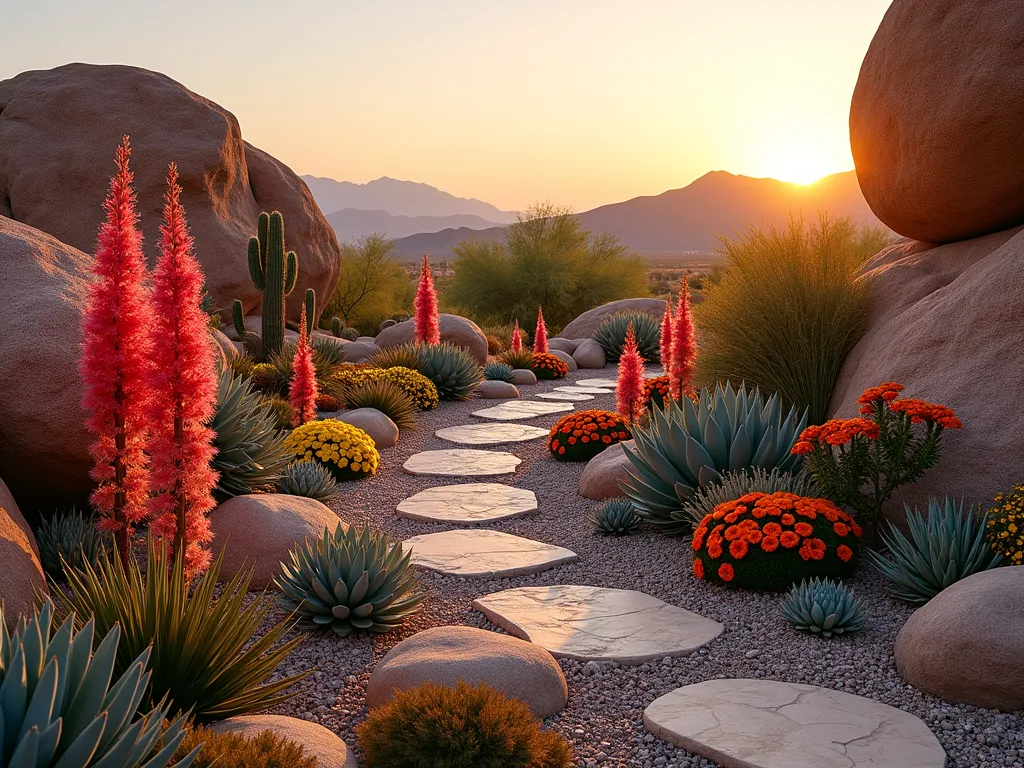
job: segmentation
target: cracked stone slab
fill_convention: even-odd
[[[558,392],[551,392],[549,393],[543,393],[536,395],[539,398],[550,400],[563,401],[584,401],[594,399],[594,395],[582,393]]]
[[[579,386],[590,387],[595,387],[613,389],[617,388],[617,381],[609,378],[587,378],[583,379],[580,379],[573,383]]]
[[[438,438],[450,442],[467,445],[494,445],[517,442],[526,442],[545,437],[549,434],[549,429],[524,424],[495,422],[497,423],[480,423],[454,426],[438,430],[434,433]]]
[[[535,513],[538,508],[537,498],[533,491],[508,486],[496,483],[470,483],[429,488],[401,501],[397,507],[397,515],[413,520],[470,524],[480,524],[508,518],[519,517]]]
[[[613,394],[613,390],[605,388],[586,386],[571,385],[567,386],[554,387],[554,392],[597,395],[598,394]]]
[[[472,412],[472,416],[493,420],[519,420],[535,418],[541,416],[573,410],[574,406],[567,403],[552,403],[532,401],[509,401],[500,405],[477,411]]]
[[[483,578],[508,577],[538,573],[562,564],[577,561],[577,554],[565,548],[493,530],[472,529],[447,531],[413,537],[403,542],[403,547],[412,550],[411,562],[419,567],[452,575]]]
[[[655,700],[644,710],[644,725],[650,733],[729,768],[944,768],[947,755],[925,723],[909,713],[863,697],[809,685],[764,680],[736,679],[708,681],[679,688]]]
[[[715,639],[724,629],[724,625],[641,592],[590,586],[560,585],[540,587],[521,587],[490,594],[475,600],[472,605],[490,620],[511,634],[542,646],[555,656],[580,660],[616,661],[625,664],[639,664],[652,659],[687,655]]]
[[[510,453],[472,449],[443,449],[424,451],[410,456],[403,465],[404,471],[416,475],[433,475],[466,477],[499,475],[513,473],[522,460]]]

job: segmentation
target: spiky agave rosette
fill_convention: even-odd
[[[794,585],[782,604],[782,613],[786,620],[796,629],[829,638],[835,635],[849,634],[863,629],[865,622],[860,601],[840,582],[815,578],[809,581],[804,580],[798,585]]]

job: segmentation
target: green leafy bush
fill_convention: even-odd
[[[276,424],[275,418],[261,395],[255,392],[247,379],[234,377],[229,370],[220,377],[216,410],[210,425],[216,435],[214,443],[217,451],[210,465],[219,475],[215,495],[219,501],[235,496],[264,491],[272,489],[290,458],[283,446],[283,438]]]
[[[252,736],[245,736],[236,732],[219,733],[207,726],[190,727],[175,756],[179,756],[200,747],[202,748],[191,768],[319,768],[316,757],[305,753],[303,746],[267,730]]]
[[[609,362],[618,362],[622,353],[628,328],[632,324],[639,351],[645,361],[656,363],[660,362],[660,327],[662,319],[643,312],[622,312],[610,316],[595,330],[593,337],[603,349]]]
[[[786,403],[809,411],[810,423],[819,424],[825,419],[827,407],[841,364],[862,333],[870,284],[856,278],[864,263],[888,244],[890,234],[880,229],[858,229],[851,219],[822,217],[810,226],[797,218],[786,228],[749,229],[744,235],[722,239],[727,270],[719,283],[705,287],[703,301],[694,308],[701,339],[696,379],[710,386],[727,380],[740,381],[780,395]]]
[[[612,499],[606,500],[596,511],[592,520],[595,531],[599,533],[613,535],[620,535],[632,533],[639,529],[642,519],[637,515],[633,502],[628,499]]]
[[[881,534],[889,556],[872,551],[870,555],[871,562],[889,581],[889,592],[899,599],[912,604],[922,605],[951,584],[975,573],[995,567],[1003,560],[988,544],[983,516],[959,502],[947,496],[941,503],[934,499],[929,501],[927,517],[915,508],[906,507],[908,537],[896,526],[889,522],[889,534]]]
[[[68,616],[54,632],[52,624],[53,606],[46,602],[31,618],[22,617],[11,635],[0,605],[0,764],[9,768],[94,768],[110,766],[117,768],[187,768],[195,758],[194,751],[174,756],[184,737],[184,717],[168,725],[166,719],[170,705],[162,703],[143,715],[137,711],[152,674],[147,669],[151,649],[145,648],[122,670],[115,669],[121,630],[117,625],[99,634],[92,619],[75,631],[76,617]]]
[[[809,582],[805,580],[792,588],[782,604],[782,614],[793,628],[828,638],[837,635],[850,634],[865,628],[862,603],[842,583],[814,578]]]
[[[517,351],[509,350],[499,355],[499,360],[514,369],[523,369],[528,370],[532,369],[533,363],[533,352],[529,349],[524,347]]]
[[[185,578],[182,557],[168,565],[166,548],[149,540],[146,573],[133,558],[125,568],[118,557],[103,562],[97,567],[67,573],[69,591],[58,590],[61,615],[92,616],[99,637],[120,625],[123,635],[117,651],[116,671],[123,675],[146,649],[151,647],[150,666],[152,677],[146,698],[157,702],[167,695],[176,710],[190,712],[195,721],[205,723],[268,708],[290,697],[285,691],[309,673],[272,679],[277,667],[303,639],[283,640],[294,624],[289,620],[276,624],[261,636],[261,627],[268,618],[272,604],[266,600],[247,600],[250,576],[242,572],[218,589],[222,555],[191,585]]]
[[[747,494],[718,506],[695,527],[691,544],[694,554],[694,574],[699,579],[745,588],[764,590],[783,590],[806,578],[821,577],[843,578],[852,574],[858,562],[861,530],[849,515],[827,500],[803,497],[784,492],[770,494],[756,493]]]
[[[332,318],[336,316],[347,325],[373,335],[381,321],[407,306],[411,306],[410,290],[416,288],[394,252],[395,240],[382,233],[371,233],[341,245],[342,254],[340,275],[334,290],[326,302],[323,317]]]
[[[417,591],[418,580],[410,562],[412,551],[404,552],[400,543],[393,542],[385,532],[371,532],[368,527],[349,526],[344,530],[340,522],[334,532],[325,529],[317,541],[306,540],[290,553],[290,563],[282,563],[282,575],[274,581],[283,594],[278,601],[284,609],[297,615],[305,628],[330,627],[337,635],[345,637],[355,629],[381,633],[397,628],[420,608],[424,596]]]
[[[339,490],[339,485],[326,467],[319,463],[311,461],[296,461],[286,467],[277,483],[277,492],[291,495],[310,498],[320,501],[325,502],[334,496]]]
[[[413,768],[417,766],[438,768],[570,768],[575,760],[571,748],[558,733],[542,730],[525,703],[509,698],[483,683],[474,688],[460,681],[455,689],[427,683],[415,688],[395,693],[392,701],[371,711],[366,721],[357,728],[359,741],[364,750],[367,768]]]
[[[98,531],[95,517],[74,509],[66,513],[58,513],[48,520],[44,519],[36,532],[41,564],[48,575],[55,578],[62,578],[64,570],[62,559],[72,568],[81,569],[86,563],[96,564],[111,552],[113,545],[111,534]]]

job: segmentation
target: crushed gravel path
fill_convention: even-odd
[[[681,686],[709,679],[750,677],[808,683],[866,696],[918,715],[933,730],[949,755],[949,768],[1024,767],[1024,713],[1009,714],[946,703],[903,684],[891,655],[896,636],[913,609],[886,596],[882,580],[866,564],[849,584],[866,601],[869,628],[855,636],[826,640],[792,631],[779,615],[779,596],[729,590],[697,582],[690,573],[692,561],[687,543],[648,531],[616,539],[593,534],[589,519],[599,503],[578,496],[579,479],[585,464],[559,463],[548,457],[544,439],[492,447],[523,459],[515,474],[497,481],[536,492],[540,514],[487,524],[490,528],[567,547],[579,554],[579,561],[534,575],[502,579],[465,579],[422,572],[421,583],[427,595],[425,606],[401,631],[383,636],[353,636],[342,640],[329,633],[310,635],[285,664],[282,673],[317,667],[315,674],[299,685],[299,695],[275,710],[321,723],[355,747],[354,727],[365,719],[365,691],[372,667],[398,641],[428,627],[457,623],[497,630],[469,605],[473,599],[488,593],[526,585],[581,584],[640,590],[725,624],[725,634],[691,656],[626,667],[611,663],[560,661],[569,685],[569,702],[564,711],[545,720],[545,727],[557,729],[575,746],[580,766],[662,766],[666,768],[710,768],[714,763],[667,744],[644,732],[642,709],[659,696]],[[402,499],[432,486],[477,481],[473,478],[416,477],[403,472],[402,463],[413,453],[452,446],[433,436],[438,428],[482,421],[469,413],[498,403],[478,400],[462,403],[442,403],[440,409],[422,414],[420,429],[403,433],[398,446],[382,451],[381,469],[373,479],[347,484],[329,506],[350,523],[368,522],[402,539],[458,526],[401,519],[394,510]],[[568,383],[564,380],[520,387],[524,400]],[[599,395],[576,407],[614,409],[614,395]],[[568,380],[614,375],[614,368],[603,370],[571,373]],[[550,427],[562,414],[551,414],[519,423]]]

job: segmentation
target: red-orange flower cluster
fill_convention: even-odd
[[[876,440],[880,435],[880,429],[877,423],[869,419],[861,418],[854,418],[845,420],[833,419],[821,425],[807,427],[801,434],[798,441],[794,446],[791,452],[795,454],[805,454],[810,453],[815,442],[821,445],[837,446],[849,444],[854,437],[862,436],[870,440]]]
[[[953,410],[943,405],[930,403],[919,399],[895,400],[889,404],[889,410],[906,413],[911,419],[912,423],[933,422],[945,428],[954,429],[962,429],[962,423]]]
[[[899,394],[904,388],[901,384],[894,382],[885,382],[880,385],[866,389],[858,399],[858,402],[861,406],[860,413],[866,415],[871,415],[875,413],[876,407],[876,401],[880,399],[886,402],[891,402],[897,398]]]
[[[538,379],[549,379],[564,378],[568,373],[568,367],[566,363],[554,354],[547,352],[534,352],[532,358],[532,369]]]
[[[567,461],[584,461],[594,457],[610,445],[627,439],[631,436],[625,421],[616,413],[599,410],[587,410],[567,414],[556,423],[549,434],[549,450],[556,459]]]

